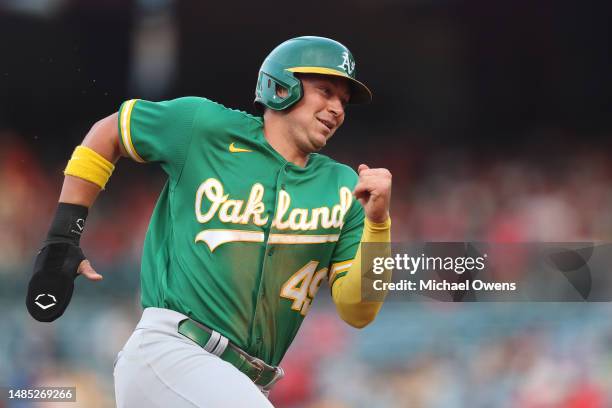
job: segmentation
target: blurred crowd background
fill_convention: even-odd
[[[105,192],[91,210],[82,245],[93,266],[106,277],[97,284],[78,279],[72,303],[63,317],[52,324],[36,323],[26,312],[24,298],[34,256],[43,240],[55,208],[66,160],[94,122],[115,111],[123,100],[131,98],[158,100],[196,94],[250,112],[257,72],[264,56],[277,44],[294,36],[311,34],[332,37],[348,45],[357,59],[358,77],[372,88],[375,98],[370,106],[349,108],[346,122],[323,153],[355,167],[360,163],[389,168],[393,174],[393,241],[612,241],[612,61],[610,17],[612,6],[606,2],[405,0],[290,3],[277,1],[222,4],[183,0],[0,0],[0,327],[0,386],[19,388],[56,385],[77,386],[77,402],[66,406],[113,407],[112,362],[139,319],[139,258],[149,217],[165,179],[159,168],[121,161]],[[587,408],[612,406],[612,306],[607,303],[464,304],[387,302],[374,324],[360,331],[347,327],[336,315],[327,291],[322,291],[283,363],[287,376],[271,393],[277,407],[339,408],[350,407],[464,407]],[[3,400],[0,407],[25,407],[34,405]]]

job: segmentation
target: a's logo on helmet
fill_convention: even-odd
[[[355,69],[355,61],[353,60],[352,59],[347,51],[344,51],[342,55],[343,61],[340,65],[336,66],[340,68],[341,68],[350,75],[352,75]]]

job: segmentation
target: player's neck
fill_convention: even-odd
[[[287,137],[288,130],[284,129],[282,121],[269,120],[264,122],[264,137],[273,149],[279,153],[285,160],[301,167],[305,167],[308,161],[309,153],[301,151],[290,138]]]

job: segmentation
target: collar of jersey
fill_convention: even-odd
[[[308,159],[307,163],[305,167],[301,167],[293,163],[288,161],[270,145],[264,135],[263,128],[263,118],[260,119],[261,126],[258,132],[257,131],[257,136],[260,142],[280,163],[283,166],[295,172],[305,172],[310,171],[310,169],[314,167],[313,163],[316,161],[317,153],[310,153]]]

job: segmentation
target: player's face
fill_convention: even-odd
[[[345,114],[345,107],[350,97],[350,88],[347,80],[340,77],[313,75],[300,75],[303,88],[303,95],[299,102],[287,111],[286,117],[290,128],[290,136],[300,151],[307,153],[318,151],[326,145],[327,141],[344,122]]]

